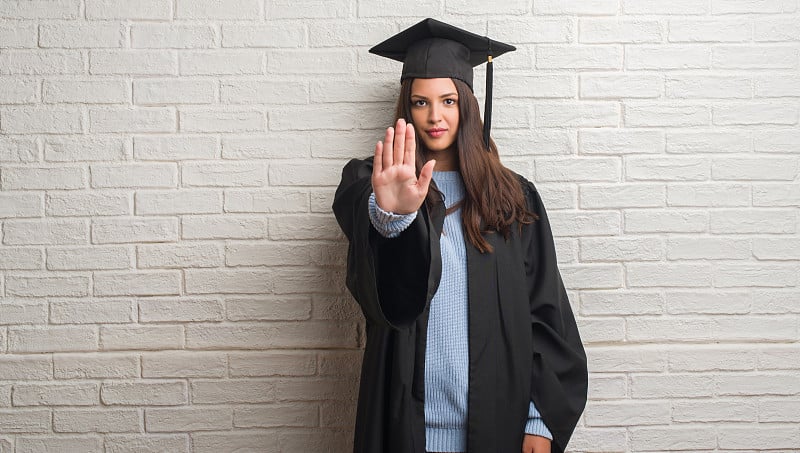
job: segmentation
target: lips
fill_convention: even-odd
[[[434,138],[438,138],[444,135],[447,131],[447,129],[439,128],[432,128],[434,129],[430,129],[426,130],[426,133],[430,136]]]

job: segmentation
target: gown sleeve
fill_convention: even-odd
[[[563,452],[585,407],[587,396],[588,374],[586,356],[568,297],[557,266],[556,252],[548,218],[540,196],[532,183],[527,182],[526,188],[529,210],[539,218],[525,228],[527,249],[526,276],[529,294],[533,341],[533,364],[531,390],[531,398],[553,436],[553,453]]]
[[[360,306],[367,322],[391,328],[398,328],[410,326],[424,310],[430,293],[430,268],[429,223],[422,207],[409,226],[393,238],[387,238],[378,233],[370,221],[369,212],[369,200],[372,193],[371,179],[372,167],[371,159],[363,160],[353,159],[343,168],[341,181],[336,191],[332,208],[338,223],[349,241],[346,283],[348,288]]]

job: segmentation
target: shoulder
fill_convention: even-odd
[[[510,172],[516,177],[520,184],[523,194],[528,202],[536,198],[538,191],[533,182],[529,181],[528,179],[521,175],[509,169]]]
[[[371,176],[373,168],[373,157],[369,157],[364,159],[352,159],[343,167],[343,176],[347,176],[347,179],[358,179],[365,176]]]

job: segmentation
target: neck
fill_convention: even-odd
[[[430,151],[427,156],[427,160],[433,159],[437,160],[433,171],[455,171],[459,170],[457,152],[454,147],[445,151],[432,153]]]

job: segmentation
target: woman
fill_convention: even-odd
[[[514,50],[508,46],[428,18],[371,50],[405,62],[396,112],[397,122],[376,145],[373,159],[351,161],[345,168],[332,208],[349,241],[347,285],[362,309],[367,322],[367,339],[362,370],[355,438],[355,452],[563,452],[585,405],[587,377],[585,355],[556,262],[555,249],[544,207],[534,185],[502,166],[495,144],[482,129],[477,101],[472,91],[472,66],[492,52]]]

